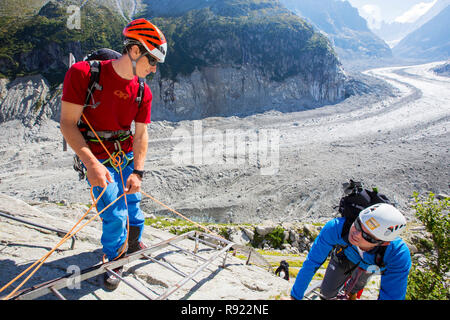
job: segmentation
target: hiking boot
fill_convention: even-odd
[[[139,241],[131,246],[131,244],[128,248],[127,255],[134,253],[140,250],[146,249],[148,247],[141,241]]]
[[[130,246],[127,252],[127,255],[134,253],[140,250],[146,249],[148,247],[141,241],[140,240],[137,244],[131,247]],[[142,260],[150,260],[145,256],[143,256],[139,259]]]
[[[113,291],[111,290],[115,290],[118,286],[120,282],[120,279],[114,275],[109,273],[110,272],[106,272],[105,274],[104,272],[104,284],[107,289]],[[122,276],[123,272],[123,266],[112,270],[120,276]]]
[[[147,247],[143,242],[139,240],[139,239],[141,232],[141,227],[131,226],[129,228],[128,242],[128,246],[127,255],[134,253],[140,250],[146,249]],[[144,257],[140,259],[147,259]]]

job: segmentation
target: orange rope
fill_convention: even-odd
[[[55,247],[41,258],[34,263],[20,274],[0,289],[0,292],[4,291],[9,286],[20,278],[32,268],[39,263],[39,264],[24,281],[2,300],[7,300],[17,292],[34,274],[43,264],[54,251],[58,248],[65,242],[71,238],[88,224],[121,198],[121,197],[125,196],[125,193],[121,195],[113,201],[107,206],[102,210],[96,214],[84,224],[75,231],[73,231],[76,227],[81,222],[97,203],[98,201],[103,195],[106,190],[105,187],[97,199],[93,199],[94,203],[92,205],[72,228],[61,240]],[[207,232],[220,238],[224,239],[225,238],[217,234],[203,226],[191,220],[177,211],[171,208],[166,205],[143,191],[140,192],[155,202],[161,205],[170,211],[174,213],[193,224],[199,227]],[[126,247],[124,245],[121,252],[114,260],[118,259],[123,253]],[[127,234],[129,233],[129,229],[128,216],[127,219]],[[91,187],[91,196],[93,196],[93,187]]]
[[[90,123],[87,119],[83,112],[82,114],[83,119],[90,129],[94,134],[98,141],[106,152],[110,158],[113,166],[118,167],[124,192],[123,194],[126,207],[128,212],[127,198],[125,192],[125,185],[122,171],[123,157],[126,154],[121,150],[113,156],[106,147]],[[121,251],[116,258],[112,259],[114,260],[118,259],[124,253],[127,246],[124,244]],[[126,243],[128,242],[129,230],[129,219],[127,214],[127,234],[125,242]],[[103,262],[105,262],[105,254],[103,257]]]
[[[102,194],[106,191],[106,187],[92,205],[72,228],[60,241],[55,247],[38,260],[0,289],[0,292],[4,291],[9,286],[20,278],[31,269],[39,263],[39,264],[23,282],[2,300],[7,300],[19,290],[43,264],[55,250],[61,246],[65,242],[71,238],[93,220],[123,196],[124,195],[120,196],[101,211],[95,215],[84,224],[75,231],[74,230],[81,222],[97,203],[99,199],[104,195]]]
[[[74,232],[73,231],[81,222],[92,209],[95,205],[97,209],[97,202],[103,195],[107,188],[106,186],[96,200],[93,194],[93,186],[91,187],[90,192],[93,203],[92,205],[72,228],[60,241],[55,247],[38,260],[8,283],[0,289],[0,292],[4,291],[9,286],[20,278],[35,266],[37,267],[26,277],[24,281],[2,300],[7,300],[12,296],[31,278],[55,250],[61,246],[66,241],[71,238],[89,223],[116,202],[123,196],[128,211],[127,201],[125,191],[125,185],[122,172],[123,159],[122,155],[125,155],[123,151],[119,152],[114,156],[110,153],[83,113],[82,115],[83,119],[92,131],[110,158],[113,166],[119,167],[119,170],[122,182],[124,193],[117,198],[102,210],[96,214],[87,222]],[[124,246],[118,256],[114,260],[120,257],[125,251],[128,240],[129,228],[129,220],[127,215],[127,235]]]
[[[140,192],[155,202],[161,205],[170,211],[174,213],[193,224],[199,227],[209,233],[211,233],[211,234],[221,238],[224,239],[223,237],[217,234],[203,226],[191,220],[175,210],[169,207],[163,203],[159,201],[153,197],[149,195],[143,191]]]

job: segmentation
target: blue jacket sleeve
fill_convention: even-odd
[[[291,291],[291,296],[295,299],[299,300],[303,299],[304,293],[318,268],[324,263],[328,255],[335,245],[339,243],[341,233],[343,225],[343,221],[341,218],[337,218],[330,221],[325,225],[315,240],[310,250],[304,263],[297,276]]]
[[[405,243],[399,237],[393,241],[386,251],[384,257],[386,268],[381,277],[379,300],[404,300],[406,294],[408,277],[411,266],[411,258],[409,249]]]

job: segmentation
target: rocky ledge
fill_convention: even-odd
[[[169,299],[193,300],[202,299],[210,300],[227,299],[231,300],[240,299],[250,300],[259,299],[271,299],[288,294],[292,283],[274,275],[266,269],[252,264],[247,265],[246,261],[228,254],[223,267],[223,258],[216,259],[205,269],[169,297]],[[58,235],[43,229],[5,218],[0,216],[0,228],[2,232],[0,240],[0,251],[2,255],[0,262],[0,287],[2,287],[45,254],[60,241]],[[100,238],[100,219],[96,219],[77,234],[74,249],[70,249],[70,241],[63,244],[29,280],[22,289],[78,271],[83,270],[102,261]],[[42,203],[31,206],[20,200],[0,194],[0,211],[43,225],[68,231],[88,208],[84,205],[68,206]],[[155,297],[177,284],[184,277],[151,261],[138,260],[124,266],[124,278]],[[144,298],[143,296],[122,282],[115,291],[108,291],[103,286],[101,275],[73,286],[69,289],[59,290],[65,297],[72,300],[113,299],[135,300]],[[192,251],[195,242],[191,240],[184,240],[176,244],[179,248],[169,247],[153,253],[152,257],[170,265],[177,270],[190,275],[202,261],[180,251],[181,247]],[[143,238],[147,245],[154,245],[173,237],[173,234],[147,226]],[[217,251],[201,244],[198,253],[205,259],[210,259]],[[22,278],[0,294],[4,297],[24,279]],[[39,299],[57,299],[52,295],[46,295]]]

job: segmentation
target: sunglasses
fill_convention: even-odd
[[[151,66],[156,66],[158,62],[158,60],[153,57],[148,53],[145,54],[145,55],[148,61]]]
[[[354,223],[355,229],[359,232],[361,232],[362,237],[368,242],[374,244],[381,244],[385,241],[375,239],[370,235],[363,230],[361,224],[359,217],[354,221]]]

